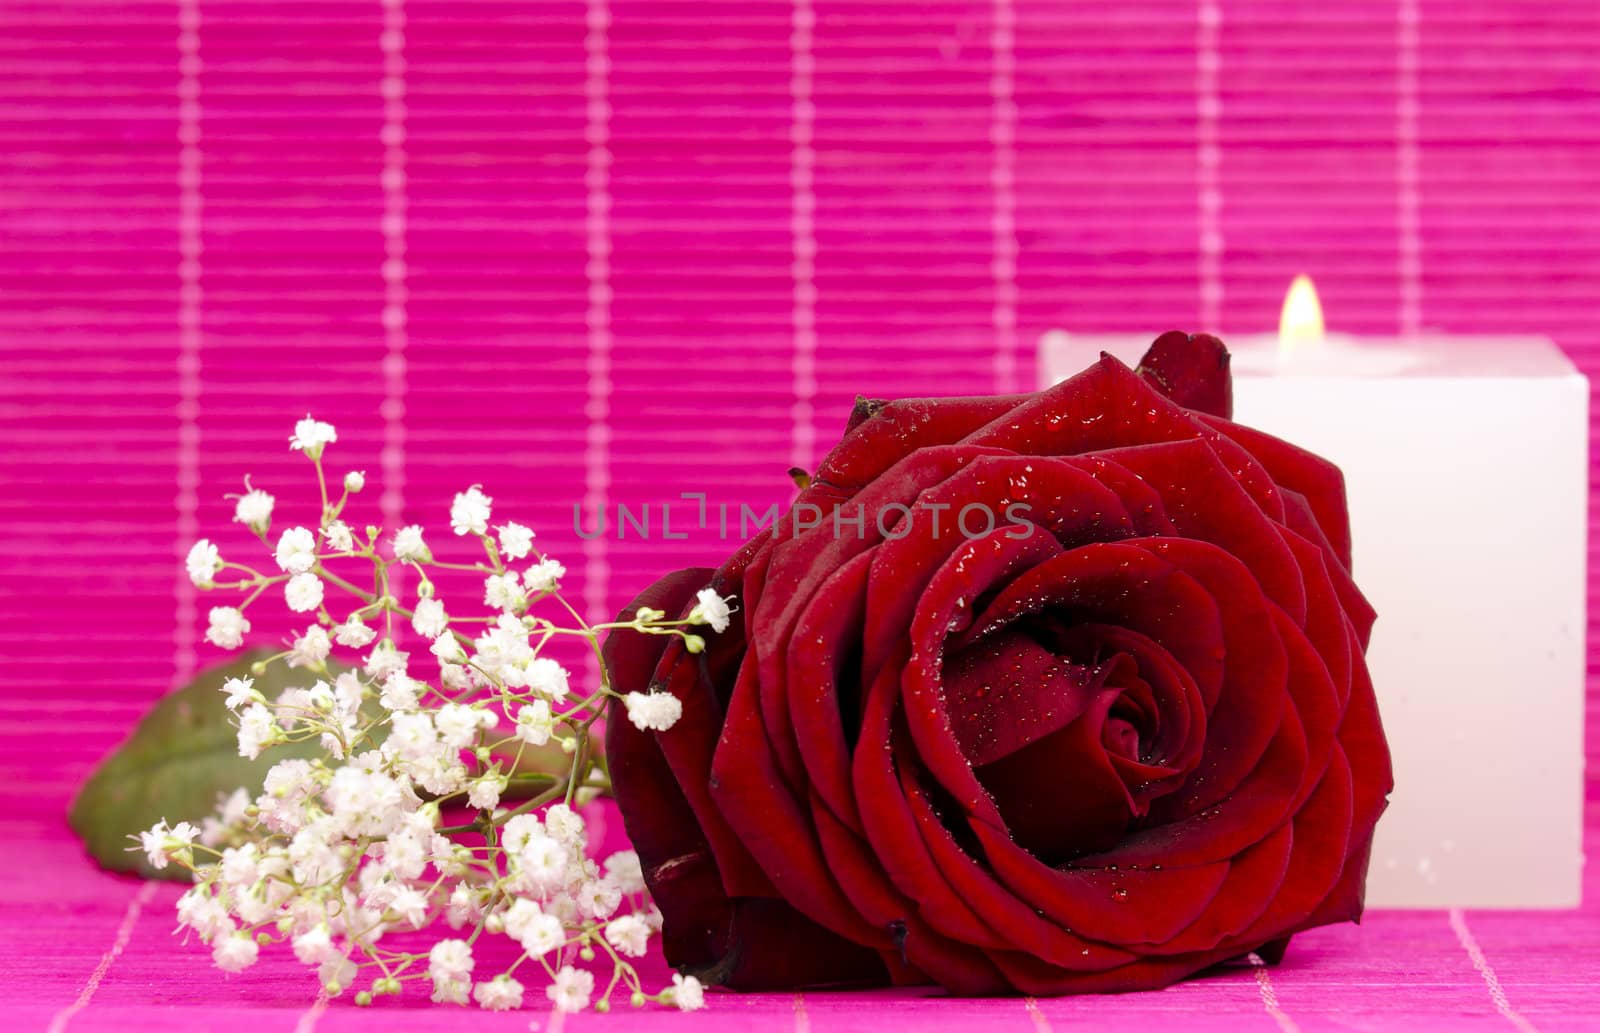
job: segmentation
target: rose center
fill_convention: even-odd
[[[1140,676],[1137,662],[1126,652],[1101,657],[1047,628],[1011,627],[947,656],[945,671],[947,705],[958,741],[978,778],[995,801],[1016,842],[1051,862],[1108,848],[1121,838],[1146,805],[1130,791],[1129,770],[1145,768],[1160,725],[1151,689]]]

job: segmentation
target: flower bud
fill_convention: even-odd
[[[345,475],[344,482],[345,491],[352,493],[357,493],[363,490],[365,483],[365,476],[363,471],[350,471]]]

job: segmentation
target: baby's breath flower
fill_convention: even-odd
[[[435,943],[429,952],[429,976],[436,981],[442,980],[461,980],[471,975],[475,965],[470,945],[465,941],[460,939],[444,939]]]
[[[427,898],[415,888],[407,887],[396,892],[389,904],[389,909],[398,915],[401,920],[414,929],[421,929],[426,922],[428,907]]]
[[[568,672],[555,660],[545,657],[537,657],[528,662],[526,669],[526,684],[532,691],[557,703],[562,702],[569,693],[569,681]]]
[[[344,486],[346,491],[353,494],[361,492],[365,486],[365,475],[364,471],[349,471],[344,478]]]
[[[548,743],[553,732],[553,717],[549,703],[541,699],[521,707],[517,713],[516,724],[516,734],[519,739],[533,746],[542,746]]]
[[[191,847],[199,831],[187,821],[169,828],[164,819],[149,830],[140,834],[140,844],[151,867],[158,870],[166,868],[169,862],[175,858],[188,859]]]
[[[347,553],[355,551],[354,535],[350,527],[343,520],[335,520],[323,530],[323,534],[331,549],[336,552]]]
[[[560,562],[547,557],[525,571],[523,578],[528,593],[539,595],[557,591],[560,579],[566,574],[565,568]]]
[[[469,783],[468,806],[481,810],[492,811],[498,804],[501,797],[508,785],[508,779],[499,775],[485,775]]]
[[[238,731],[238,748],[240,756],[250,759],[254,759],[259,756],[263,746],[274,739],[278,731],[272,713],[261,703],[252,703],[240,715],[240,723]]]
[[[544,816],[544,822],[548,833],[558,841],[569,846],[580,845],[586,829],[586,824],[583,818],[572,810],[565,802],[559,802],[549,807]]]
[[[226,972],[235,973],[242,971],[255,963],[259,955],[259,947],[255,939],[245,932],[240,931],[221,938],[216,942],[213,952],[213,959],[216,966]]]
[[[275,500],[271,494],[259,489],[250,488],[236,500],[233,522],[243,524],[256,534],[265,534],[270,526]]]
[[[314,534],[306,527],[294,527],[284,531],[280,537],[275,550],[275,559],[281,570],[292,574],[299,574],[309,571],[316,564],[316,540]]]
[[[686,976],[680,973],[673,973],[673,986],[670,991],[672,1000],[680,1010],[687,1012],[701,1009],[705,1006],[703,988],[699,980],[693,976]]]
[[[449,619],[442,603],[437,598],[429,597],[418,600],[413,611],[412,625],[418,634],[431,639],[443,635],[448,627]]]
[[[342,624],[336,627],[334,631],[334,639],[338,644],[349,647],[360,648],[370,644],[376,636],[376,632],[364,623],[359,616],[352,615]]]
[[[459,493],[455,496],[450,511],[450,519],[452,530],[459,536],[470,534],[482,535],[486,533],[491,515],[492,499],[485,495],[479,485],[474,485],[465,492]]]
[[[632,957],[643,957],[647,951],[651,930],[644,920],[633,913],[612,919],[606,926],[605,937],[621,954]]]
[[[534,532],[530,529],[513,521],[497,528],[500,548],[507,558],[517,560],[525,558],[531,552]]]
[[[400,529],[395,535],[391,545],[396,558],[404,562],[427,563],[432,561],[431,553],[423,538],[423,529],[418,525],[410,525]]]
[[[198,587],[208,587],[213,581],[215,574],[221,570],[223,565],[217,547],[205,538],[195,543],[188,553],[185,562],[187,574],[193,584]]]
[[[448,703],[439,709],[434,718],[441,740],[446,746],[456,750],[465,749],[473,743],[479,730],[487,725],[492,727],[494,719],[488,712],[458,703]]]
[[[543,826],[537,815],[523,813],[513,816],[504,823],[501,838],[502,845],[509,855],[520,855],[535,837],[543,835]]]
[[[204,942],[211,943],[218,937],[232,932],[235,927],[225,908],[212,894],[208,886],[195,886],[186,891],[179,899],[176,908],[180,927],[194,930]]]
[[[601,921],[610,917],[621,904],[621,894],[615,884],[606,879],[585,881],[578,894],[578,903],[583,914]]]
[[[518,942],[529,955],[536,958],[541,957],[560,948],[566,940],[566,931],[560,918],[554,914],[545,913],[534,918],[516,938]]]
[[[331,424],[315,420],[309,414],[296,423],[294,431],[289,440],[291,450],[301,451],[314,459],[320,457],[325,445],[337,442],[337,432]]]
[[[224,850],[220,862],[221,882],[231,890],[240,891],[247,890],[260,880],[263,874],[259,847],[254,843],[248,843],[238,847],[231,847]]]
[[[395,673],[404,673],[408,662],[408,654],[397,649],[392,640],[385,638],[378,643],[364,661],[366,673],[375,680],[382,680]]]
[[[297,612],[313,611],[322,605],[324,594],[323,582],[313,573],[299,573],[290,578],[285,587],[285,598],[290,609]]]
[[[528,898],[521,898],[514,901],[510,907],[503,913],[502,920],[505,934],[515,940],[521,940],[532,923],[543,915],[543,911],[537,902]]]
[[[225,703],[229,710],[236,710],[244,703],[253,698],[258,698],[258,694],[253,690],[253,679],[246,677],[236,677],[225,680],[222,690],[227,696]]]
[[[208,618],[208,626],[205,636],[206,640],[224,649],[234,649],[242,645],[243,635],[250,630],[251,625],[238,608],[224,606],[210,608]]]
[[[390,734],[383,747],[386,754],[419,764],[428,761],[438,748],[439,740],[432,713],[421,710],[397,708],[390,718],[391,729]]]
[[[468,1003],[471,984],[469,979],[432,979],[433,989],[430,998],[435,1004],[449,1004],[464,1005]]]
[[[323,962],[340,956],[340,951],[333,943],[327,925],[321,924],[293,938],[292,944],[295,955],[300,962],[307,965],[319,965]]]
[[[489,981],[479,982],[474,986],[473,997],[485,1010],[500,1011],[518,1008],[522,1005],[524,989],[522,984],[509,976],[502,974]]]
[[[465,650],[461,643],[452,635],[441,634],[433,640],[429,651],[444,664],[458,664],[463,662],[467,659]]]
[[[728,602],[713,589],[708,587],[699,591],[696,596],[697,604],[688,618],[691,623],[702,623],[709,624],[715,632],[720,633],[726,631],[730,624],[731,612]]]
[[[486,605],[509,612],[516,612],[526,609],[527,601],[516,574],[489,575],[486,579],[484,601]]]
[[[332,644],[326,630],[319,625],[310,625],[304,633],[293,642],[288,660],[290,667],[313,666],[325,660],[330,655]]]
[[[395,712],[413,710],[418,706],[419,683],[401,671],[394,671],[384,680],[379,698],[380,703],[386,708]]]
[[[670,693],[660,692],[642,693],[630,691],[624,699],[627,715],[631,723],[641,730],[665,731],[671,728],[682,715],[682,703]]]
[[[592,973],[566,965],[557,972],[553,984],[545,991],[558,1012],[574,1013],[579,1012],[588,1007],[594,990],[595,981]]]
[[[608,875],[624,894],[634,894],[644,891],[645,887],[640,859],[634,850],[618,851],[606,859],[604,866]]]
[[[451,892],[446,913],[447,923],[454,929],[459,929],[470,922],[475,922],[483,915],[477,895],[467,882],[459,882]]]

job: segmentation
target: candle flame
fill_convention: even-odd
[[[1325,335],[1325,325],[1322,309],[1313,283],[1309,276],[1301,274],[1294,279],[1286,295],[1281,311],[1279,331],[1279,353],[1285,357],[1302,345],[1314,345],[1322,341]]]

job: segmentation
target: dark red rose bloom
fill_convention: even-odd
[[[705,586],[738,599],[734,626],[691,655],[680,640],[620,631],[606,649],[616,690],[672,692],[684,716],[666,733],[643,732],[615,711],[606,738],[617,799],[659,907],[669,962],[734,988],[935,982],[955,992],[1051,994],[1154,988],[1254,950],[1274,959],[1293,932],[1359,917],[1373,830],[1392,784],[1389,757],[1363,656],[1374,614],[1350,578],[1349,529],[1340,470],[1318,457],[1232,421],[1227,352],[1214,337],[1163,335],[1136,372],[1109,357],[1069,381],[1033,395],[859,403],[846,433],[787,515],[720,567],[670,574],[633,603],[684,615]]]

